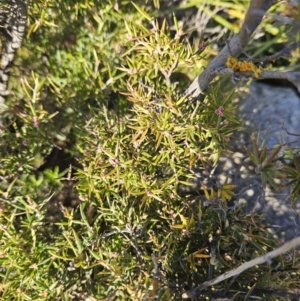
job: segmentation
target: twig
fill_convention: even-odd
[[[233,37],[229,42],[221,51],[211,62],[208,66],[192,83],[184,93],[192,97],[197,97],[207,88],[211,81],[215,78],[217,70],[224,67],[228,57],[230,56],[229,50],[230,48],[231,55],[236,56],[242,52],[247,45],[251,36],[256,29],[259,25],[264,15],[270,7],[274,4],[274,0],[252,0],[249,8],[246,15],[245,20],[238,34]]]
[[[278,58],[284,56],[291,56],[291,51],[300,47],[300,40],[289,45],[284,47],[284,48],[272,55],[261,58],[256,59],[252,58],[249,54],[244,51],[243,52],[248,59],[254,63],[264,63],[276,60]]]
[[[165,78],[167,86],[171,87],[171,81],[170,79],[173,72],[176,67],[177,67],[178,63],[178,55],[176,54],[174,54],[174,61],[169,70],[170,71],[162,70],[161,71]]]
[[[116,234],[123,234],[125,233],[132,234],[132,231],[131,231],[127,229],[121,230],[117,229],[119,230],[108,232],[110,233],[105,233],[100,236],[101,239],[109,237]]]
[[[257,258],[244,263],[237,268],[228,272],[227,272],[216,278],[205,282],[201,285],[187,292],[186,294],[190,296],[190,295],[194,296],[201,291],[206,288],[221,282],[227,279],[235,276],[240,274],[246,270],[260,264],[267,263],[265,262],[270,263],[271,259],[272,259],[282,254],[287,252],[296,247],[300,245],[300,236],[289,241],[283,245],[276,249],[264,255]]]
[[[300,47],[300,41],[297,41],[288,46],[284,47],[283,49],[276,53],[270,56],[265,57],[262,61],[271,61],[276,59],[282,56],[289,56],[291,51]]]
[[[300,134],[290,133],[292,132],[287,131],[286,126],[285,128],[284,124],[282,124],[282,128],[287,134],[291,136],[295,136],[299,137],[300,135]]]
[[[299,93],[300,93],[300,72],[292,71],[285,71],[287,72],[279,71],[262,71],[258,76],[256,79],[285,79],[289,81],[298,89]],[[232,69],[228,68],[221,68],[214,74],[223,75],[233,75],[239,77],[244,77],[253,78],[253,73],[251,72],[241,72],[233,71]]]

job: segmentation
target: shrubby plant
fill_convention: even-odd
[[[262,223],[260,215],[248,215],[232,204],[234,186],[227,182],[221,187],[209,189],[203,185],[195,195],[180,193],[179,187],[187,187],[193,177],[193,169],[216,163],[221,154],[229,152],[233,134],[240,128],[232,100],[234,89],[224,91],[224,83],[216,83],[205,89],[201,99],[191,99],[190,94],[185,92],[190,77],[209,67],[210,60],[214,56],[212,43],[202,40],[193,40],[181,19],[174,14],[161,17],[167,9],[168,1],[111,2],[99,1],[82,2],[74,1],[30,2],[27,35],[11,73],[10,94],[6,103],[9,109],[4,112],[7,125],[1,140],[1,226],[0,236],[1,296],[3,300],[165,300],[228,298],[241,301],[255,295],[270,300],[292,300],[294,291],[299,288],[299,263],[296,250],[248,270],[236,277],[199,290],[200,285],[278,247],[278,242]],[[254,142],[254,149],[247,152],[260,170],[263,179],[268,183],[277,172],[272,160],[277,156],[277,148],[269,153]],[[298,191],[298,164],[286,166],[286,175]],[[225,15],[213,21],[224,26]],[[58,197],[67,189],[70,200]],[[157,18],[152,17],[152,10],[160,8]],[[229,1],[223,4],[233,8],[235,4]],[[275,41],[267,35],[270,45]],[[236,16],[231,9],[229,17]]]

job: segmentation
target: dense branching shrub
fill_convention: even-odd
[[[182,18],[183,3],[174,3],[174,7],[169,7],[169,1],[147,2],[74,1],[36,1],[30,4],[27,36],[12,68],[10,86],[11,94],[7,100],[8,109],[4,113],[7,126],[1,139],[0,259],[1,275],[0,293],[3,300],[180,300],[185,297],[203,300],[222,297],[243,301],[252,294],[273,301],[271,286],[283,295],[285,289],[299,289],[299,260],[295,251],[248,270],[240,275],[193,295],[193,288],[277,247],[279,243],[262,223],[260,215],[248,215],[232,203],[234,186],[226,181],[223,186],[209,189],[203,186],[195,195],[179,194],[179,187],[188,186],[194,169],[216,163],[221,154],[230,152],[230,145],[239,123],[232,100],[235,90],[221,81],[210,86],[201,99],[192,99],[183,93],[190,80],[207,67],[219,42],[225,44],[227,38],[209,41],[194,37]],[[223,26],[225,36],[238,28],[249,3],[237,4],[233,1],[226,1],[223,5],[229,10],[215,15],[207,26]],[[276,166],[272,161],[277,154],[277,149],[267,154],[266,150],[255,148],[247,153],[260,169],[264,182],[272,182]],[[254,39],[250,49],[259,45],[273,45],[282,39],[286,25],[279,26],[277,32],[274,26],[263,22],[262,27],[266,32],[264,41]],[[285,173],[295,187],[295,196],[299,189],[299,166],[295,160],[295,168],[286,165]],[[67,203],[58,197],[61,190],[71,186],[71,201]],[[208,1],[210,5],[203,7],[209,13],[215,6],[214,1]],[[196,4],[190,0],[184,9],[189,9]],[[280,12],[283,8],[274,6],[274,12]],[[180,13],[172,15],[170,9]]]

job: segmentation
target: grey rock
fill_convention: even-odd
[[[245,144],[251,145],[249,137],[251,133],[255,135],[260,131],[260,142],[265,138],[267,147],[271,148],[283,142],[284,148],[291,147],[300,147],[300,97],[292,88],[271,86],[263,83],[253,82],[250,86],[250,92],[248,97],[242,100],[238,110],[239,114],[243,121],[244,132],[249,133],[244,136]],[[269,224],[272,231],[281,238],[288,240],[300,235],[300,208],[299,204],[293,209],[291,205],[289,196],[290,192],[289,188],[282,189],[277,191],[268,186],[265,188],[265,205],[263,208],[265,222]],[[289,133],[296,134],[291,136]]]
[[[275,144],[296,142],[291,145],[294,146],[300,146],[300,136],[298,137],[289,134],[281,127],[284,125],[288,132],[300,135],[300,99],[295,90],[290,88],[273,86],[257,82],[253,82],[250,86],[250,92],[246,99],[241,101],[239,107],[238,112],[243,121],[243,127],[246,132],[256,134],[261,131],[261,140],[266,137],[266,143],[268,147],[273,147]]]
[[[290,191],[288,187],[277,191],[268,186],[264,190],[261,180],[260,175],[255,172],[255,166],[247,156],[244,147],[251,147],[251,134],[262,133],[260,139],[266,138],[266,144],[269,149],[280,143],[286,143],[285,147],[290,146],[300,146],[300,137],[289,135],[282,127],[283,123],[288,131],[296,134],[300,134],[300,98],[292,88],[276,87],[261,83],[253,82],[250,87],[250,93],[248,97],[240,100],[238,112],[243,122],[243,130],[240,134],[239,140],[235,145],[235,152],[232,154],[223,155],[214,168],[207,168],[193,170],[195,177],[190,187],[179,187],[179,193],[184,194],[198,193],[201,189],[202,185],[207,188],[213,187],[217,188],[222,186],[227,179],[228,183],[236,185],[234,199],[235,206],[242,206],[245,213],[254,214],[263,212],[265,222],[273,233],[280,238],[288,240],[300,235],[300,204],[292,208],[289,197]]]

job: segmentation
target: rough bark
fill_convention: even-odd
[[[8,87],[9,73],[13,63],[15,56],[16,51],[20,48],[25,34],[27,17],[27,13],[28,1],[12,0],[0,6],[0,23],[2,35],[4,38],[2,42],[2,52],[0,74],[0,112],[6,109],[5,101],[8,94]],[[0,118],[0,126],[3,126],[2,118]]]

